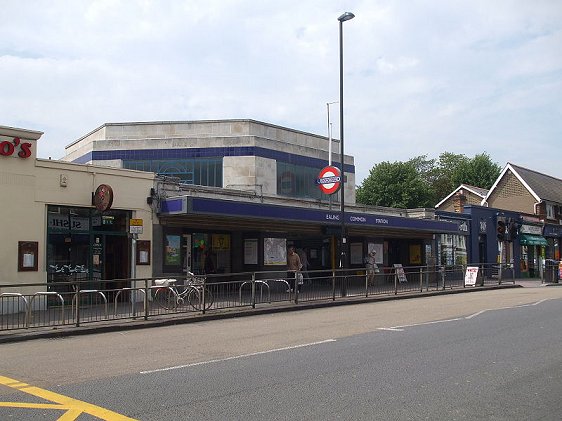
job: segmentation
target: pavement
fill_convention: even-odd
[[[309,309],[357,304],[370,302],[400,300],[447,294],[453,294],[502,289],[507,288],[532,288],[562,286],[562,283],[546,283],[539,279],[516,279],[514,280],[504,280],[501,285],[490,285],[423,292],[417,292],[394,295],[372,295],[368,297],[360,296],[341,298],[335,301],[330,300],[303,302],[279,302],[254,308],[236,308],[211,311],[204,314],[199,313],[187,314],[172,314],[157,316],[151,316],[147,321],[143,317],[82,323],[79,327],[72,325],[41,327],[0,331],[0,343],[18,342],[36,339],[56,338],[81,335],[165,326],[231,318],[291,311],[300,311]]]

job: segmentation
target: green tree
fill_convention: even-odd
[[[427,155],[417,156],[405,162],[383,162],[376,165],[372,168],[369,175],[357,189],[356,202],[363,204],[403,208],[432,207],[461,184],[467,184],[489,189],[493,184],[501,172],[501,167],[492,161],[487,153],[477,154],[472,159],[464,155],[447,152],[442,152],[437,160],[428,159]]]
[[[451,178],[455,188],[462,183],[467,184],[487,189],[491,188],[491,187],[498,177],[501,171],[501,167],[496,163],[493,162],[487,153],[483,153],[474,156],[474,158],[465,161],[458,165]]]
[[[357,202],[362,204],[400,208],[411,208],[431,206],[431,199],[432,197],[430,185],[422,177],[414,162],[382,162],[374,166],[370,171],[369,175],[358,188],[356,198]]]

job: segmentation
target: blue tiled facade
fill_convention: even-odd
[[[320,169],[327,165],[327,161],[321,159],[303,156],[259,147],[247,146],[243,147],[194,148],[176,149],[154,149],[120,150],[92,151],[72,161],[81,164],[94,161],[97,162],[107,160],[141,160],[164,159],[180,159],[210,157],[241,156],[254,156],[272,159],[283,162]],[[355,167],[346,163],[345,170],[346,173],[355,173]]]

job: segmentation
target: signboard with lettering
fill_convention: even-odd
[[[54,214],[48,213],[48,227],[55,230],[88,231],[89,229],[89,218],[85,217],[81,217],[71,216],[63,214]]]
[[[397,276],[400,283],[407,283],[407,280],[405,272],[403,267],[402,264],[394,264],[395,271],[395,275]]]
[[[526,224],[522,224],[519,230],[519,232],[523,234],[538,235],[542,235],[542,227],[540,226],[530,225]]]
[[[129,228],[130,233],[133,234],[142,234],[143,232],[143,221],[144,220],[136,218],[138,219],[130,219]]]
[[[15,137],[11,138],[2,136],[0,139],[0,156],[13,157],[24,158],[22,159],[28,158],[32,155],[31,150],[32,144],[28,142],[23,142],[19,137]]]
[[[465,275],[465,286],[475,286],[477,281],[479,268],[477,267],[467,267]]]

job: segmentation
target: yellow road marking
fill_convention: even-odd
[[[0,376],[0,384],[49,401],[59,405],[47,404],[4,402],[0,402],[0,407],[19,407],[43,409],[54,409],[66,411],[58,420],[69,421],[76,420],[83,412],[106,421],[137,421],[134,419],[120,414],[104,408],[82,401],[65,396],[60,394],[36,387],[27,384],[4,376]]]
[[[58,404],[48,404],[36,403],[14,402],[0,402],[0,407],[11,407],[18,408],[41,409],[51,409],[64,410],[68,409],[68,408]]]

